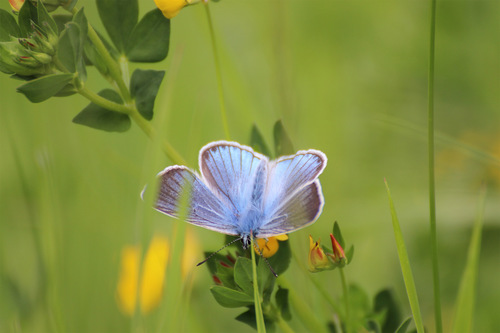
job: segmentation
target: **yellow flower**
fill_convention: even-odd
[[[168,241],[165,237],[159,236],[155,236],[151,242],[143,262],[142,269],[142,274],[139,281],[140,265],[140,256],[141,252],[139,246],[127,246],[123,248],[121,255],[121,269],[119,281],[117,287],[117,294],[118,302],[123,312],[129,315],[133,315],[137,304],[139,303],[141,312],[146,313],[150,311],[159,304],[163,293],[163,288],[165,281],[165,273],[169,252],[169,246]],[[139,302],[136,301],[139,297]]]
[[[310,237],[310,248],[308,264],[309,270],[312,272],[317,272],[329,269],[333,269],[332,264],[323,250],[320,246],[320,240],[314,243],[312,236],[308,236]]]
[[[18,12],[20,12],[19,11],[24,3],[24,0],[9,0],[10,5],[13,11]]]
[[[285,234],[264,239],[262,238],[257,239],[257,245],[260,252],[255,248],[256,253],[260,255],[261,253],[263,257],[268,258],[274,255],[278,250],[279,246],[278,241],[283,241],[288,240],[288,236]]]
[[[169,243],[167,238],[159,235],[155,235],[150,244],[141,266],[141,250],[139,246],[134,246],[128,245],[123,248],[121,254],[121,270],[117,287],[117,301],[122,311],[126,314],[132,316],[138,305],[141,312],[145,314],[149,312],[159,305],[163,294],[163,290],[165,283],[166,272],[169,256]],[[186,233],[181,262],[181,274],[185,279],[196,266],[201,252],[197,245],[198,243],[193,233],[189,229]]]
[[[166,18],[170,19],[174,17],[179,13],[181,9],[187,5],[193,4],[202,1],[200,0],[154,0],[157,7],[161,10],[163,14]],[[202,0],[206,2],[209,0]]]

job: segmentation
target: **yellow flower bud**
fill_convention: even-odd
[[[170,19],[176,16],[184,6],[188,5],[188,4],[187,0],[155,0],[155,3],[157,7],[161,10],[163,14],[166,18]]]
[[[329,269],[333,269],[334,267],[332,263],[328,258],[320,246],[320,240],[314,243],[312,236],[308,236],[310,237],[310,250],[309,254],[308,267],[311,272],[317,272]]]

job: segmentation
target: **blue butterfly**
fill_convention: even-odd
[[[177,165],[168,167],[159,174],[160,184],[155,208],[159,211],[173,217],[183,216],[188,223],[225,234],[239,236],[245,249],[249,247],[251,235],[257,238],[266,238],[292,232],[314,223],[320,215],[324,204],[324,199],[318,177],[327,165],[327,156],[320,151],[311,149],[270,161],[268,157],[256,152],[252,148],[235,142],[217,141],[205,145],[199,152],[199,166],[201,175],[186,167]],[[181,200],[184,193],[189,193],[189,200]]]

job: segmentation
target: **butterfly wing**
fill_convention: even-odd
[[[224,203],[231,208],[235,216],[239,216],[248,209],[252,200],[252,196],[257,192],[256,187],[263,181],[260,177],[268,162],[268,157],[255,152],[250,147],[241,145],[235,142],[222,141],[218,141],[209,144],[203,147],[200,152],[199,161],[201,173],[206,184],[217,196]]]
[[[318,177],[327,165],[327,158],[325,154],[316,150],[300,151],[294,155],[281,157],[275,161],[270,162],[264,199],[264,219],[256,236],[261,238],[273,236],[294,231],[314,223],[321,213],[324,203],[324,199]]]
[[[159,174],[160,182],[156,204],[156,209],[163,213],[176,218],[180,217],[184,205],[186,221],[192,224],[229,235],[238,235],[232,214],[225,204],[209,189],[193,171],[183,166],[172,166],[167,168]],[[183,197],[189,198],[183,204]]]

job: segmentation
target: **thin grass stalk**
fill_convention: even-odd
[[[206,12],[209,29],[210,36],[213,53],[217,82],[218,95],[220,107],[221,119],[222,121],[226,139],[230,141],[230,134],[225,103],[223,88],[222,80],[222,76],[219,57],[215,38],[215,34],[208,1],[203,3],[206,11]]]
[[[435,53],[435,37],[436,15],[436,0],[431,0],[430,38],[429,51],[428,93],[428,154],[429,192],[430,234],[431,241],[432,261],[433,276],[434,304],[435,328],[437,333],[442,333],[442,320],[441,309],[439,271],[438,250],[436,220],[435,180],[435,153],[434,149],[435,145],[434,138],[434,75]]]
[[[258,333],[262,333],[266,332],[266,330],[261,303],[258,283],[257,274],[256,260],[255,255],[255,251],[252,250],[255,249],[254,237],[251,234],[251,247],[252,271],[252,276],[254,292],[254,301],[256,321],[257,329]]]

